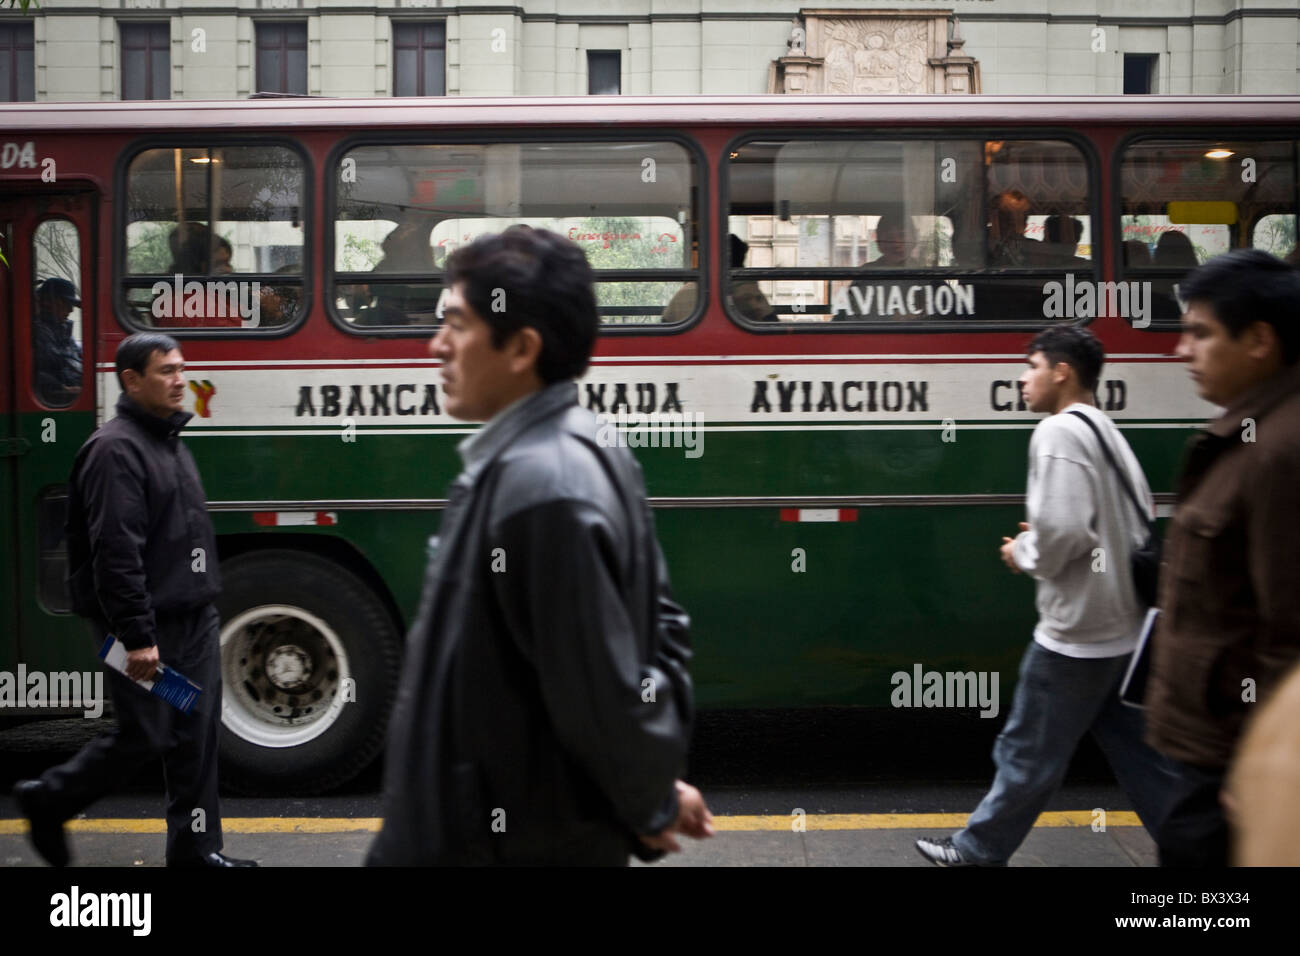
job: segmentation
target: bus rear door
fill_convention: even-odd
[[[68,612],[64,527],[67,480],[77,451],[96,425],[94,360],[95,296],[94,286],[96,193],[89,187],[78,189],[62,185],[58,191],[0,195],[0,223],[8,266],[0,283],[6,317],[0,354],[6,384],[0,403],[2,454],[0,469],[0,595],[4,607],[0,612],[0,669],[23,662],[29,671],[86,670],[88,650],[83,623]]]

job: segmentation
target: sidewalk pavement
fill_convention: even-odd
[[[809,814],[804,816],[715,816],[716,836],[704,841],[683,840],[683,851],[651,865],[658,866],[847,866],[856,867],[931,866],[915,851],[914,841],[923,836],[948,836],[964,823],[966,814]],[[374,818],[240,818],[224,819],[225,852],[232,856],[257,859],[265,866],[360,866],[380,822]],[[1131,867],[1157,865],[1156,847],[1133,813],[1114,811],[1103,822],[1090,811],[1045,812],[1009,865],[1014,866]],[[119,819],[93,818],[71,820],[67,826],[75,866],[162,866],[165,828],[162,819]],[[0,867],[43,866],[26,837],[26,820],[0,819]]]

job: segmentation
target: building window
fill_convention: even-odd
[[[305,23],[263,23],[257,25],[257,88],[258,92],[307,95],[307,28]]]
[[[169,99],[171,94],[170,81],[170,25],[166,23],[121,24],[121,57],[122,83],[121,96],[123,100]]]
[[[1158,54],[1126,54],[1124,56],[1124,94],[1148,94],[1156,92],[1156,77],[1159,58]]]
[[[445,24],[438,23],[393,23],[394,61],[394,77],[393,90],[395,96],[445,96]]]
[[[590,94],[621,94],[621,51],[589,50],[587,54],[588,60],[588,82]]]
[[[30,23],[22,24],[0,24],[0,101],[34,101],[33,27]]]

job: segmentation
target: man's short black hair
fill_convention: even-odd
[[[586,371],[595,343],[599,321],[592,271],[582,250],[569,239],[548,230],[516,225],[499,234],[483,236],[450,254],[446,266],[446,286],[461,284],[463,296],[476,313],[490,325],[493,347],[500,348],[515,331],[531,325],[540,334],[542,345],[536,372],[545,384],[578,377]]]
[[[125,370],[132,369],[143,376],[155,351],[165,354],[179,347],[177,341],[169,335],[156,332],[141,332],[130,335],[120,343],[116,351],[115,362],[116,373],[120,387],[125,391],[125,386],[122,375]]]
[[[1290,366],[1300,358],[1300,321],[1296,313],[1300,306],[1300,271],[1265,251],[1256,249],[1239,249],[1211,258],[1179,282],[1178,295],[1185,303],[1200,302],[1209,305],[1216,318],[1236,340],[1251,323],[1262,321],[1272,325],[1280,341],[1283,363]]]
[[[1077,245],[1082,233],[1081,225],[1077,219],[1072,216],[1056,215],[1047,218],[1044,224],[1045,236],[1047,243],[1058,244],[1072,244]]]
[[[1075,370],[1081,387],[1091,392],[1096,390],[1105,357],[1104,348],[1092,333],[1086,329],[1071,325],[1055,325],[1041,331],[1030,342],[1026,351],[1027,356],[1041,351],[1051,366],[1064,361]]]
[[[728,235],[729,243],[729,252],[731,268],[736,269],[744,268],[744,261],[749,248],[749,244],[733,233]]]

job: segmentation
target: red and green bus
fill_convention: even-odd
[[[1193,264],[1233,247],[1295,253],[1300,97],[1155,97],[847,96],[190,102],[0,105],[0,303],[0,670],[69,671],[88,667],[84,625],[67,613],[62,526],[68,473],[77,448],[115,406],[114,347],[133,330],[164,329],[182,342],[195,418],[185,433],[202,473],[220,543],[225,780],[269,792],[324,790],[350,778],[380,752],[404,640],[467,424],[448,418],[427,341],[437,322],[445,254],[471,237],[519,222],[551,228],[579,242],[597,271],[604,329],[580,398],[612,421],[642,463],[677,595],[692,614],[698,703],[707,708],[891,707],[897,672],[1001,672],[1004,697],[1034,620],[1031,581],[1006,574],[994,550],[1021,518],[1027,441],[1035,422],[1015,387],[1030,334],[1056,320],[1090,324],[1109,352],[1097,401],[1123,427],[1167,513],[1183,441],[1214,410],[1196,398],[1174,355],[1178,280]],[[46,315],[37,290],[52,278],[72,283],[81,300],[67,317]],[[67,351],[49,356],[47,321],[80,345],[80,371]]]

